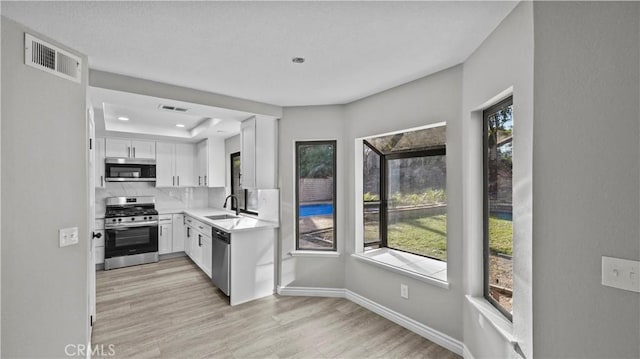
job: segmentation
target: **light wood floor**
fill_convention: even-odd
[[[272,296],[233,307],[228,306],[228,300],[188,258],[180,257],[146,265],[97,272],[97,320],[94,325],[92,345],[103,344],[105,357],[109,354],[107,345],[114,344],[116,358],[202,358],[206,357],[225,358],[364,358],[373,357],[396,358],[461,358],[455,354],[345,299],[331,298]]]

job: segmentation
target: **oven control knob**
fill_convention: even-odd
[[[134,221],[136,219],[132,217],[131,220],[132,221]]]
[[[147,217],[142,218],[145,220],[147,220]]]
[[[112,222],[116,222],[116,219],[113,219]]]
[[[121,217],[120,219],[119,217],[118,222],[122,221]],[[115,221],[115,220],[114,219],[114,221]]]

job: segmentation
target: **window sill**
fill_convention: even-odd
[[[358,260],[389,270],[444,289],[449,289],[449,284],[447,281],[447,264],[444,262],[404,252],[386,248],[382,248],[351,255]]]
[[[483,297],[477,297],[466,295],[467,300],[501,335],[513,345],[517,343],[517,342],[513,334],[513,324],[507,319]]]
[[[303,250],[297,250],[289,252],[289,255],[293,257],[323,257],[336,258],[340,256],[340,253],[335,251],[323,251]]]

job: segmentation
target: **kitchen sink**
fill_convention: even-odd
[[[232,219],[236,219],[241,217],[227,214],[223,214],[221,215],[204,216],[207,218],[211,220],[219,220]]]

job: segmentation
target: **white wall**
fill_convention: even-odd
[[[279,185],[281,196],[280,257],[280,287],[307,287],[344,288],[344,268],[345,246],[353,240],[345,231],[346,221],[345,193],[346,189],[341,184],[345,183],[346,173],[346,167],[349,163],[345,148],[350,144],[344,140],[343,106],[311,106],[284,108],[284,112],[279,124]],[[338,258],[292,257],[288,254],[295,249],[295,159],[295,153],[294,146],[295,142],[304,140],[337,140],[337,165],[336,172],[338,185],[336,206],[337,222],[337,251],[342,255]]]
[[[349,104],[345,106],[346,126],[345,151],[347,181],[341,182],[347,194],[343,212],[346,217],[346,255],[354,253],[355,220],[354,215],[355,185],[354,156],[362,148],[354,148],[355,139],[368,136],[447,121],[447,181],[448,203],[447,224],[448,250],[448,279],[451,289],[444,289],[364,263],[350,257],[346,257],[346,288],[380,304],[407,316],[458,340],[462,340],[462,225],[461,136],[462,66],[457,66]],[[409,284],[410,300],[400,299],[400,283]]]
[[[2,169],[2,229],[2,309],[2,357],[64,357],[66,344],[86,344],[88,329],[88,290],[87,281],[88,239],[87,142],[86,115],[87,57],[82,55],[82,84],[75,83],[24,65],[24,31],[35,33],[8,19],[2,17],[2,141],[1,159]],[[58,229],[67,227],[79,227],[79,244],[64,248],[58,248]],[[42,37],[57,46],[55,41]]]
[[[640,358],[640,295],[601,285],[601,255],[640,260],[639,220],[639,110],[638,105],[640,77],[639,62],[640,5],[636,2],[620,3],[571,3],[541,2],[534,4],[535,47],[533,181],[534,200],[533,209],[533,263],[534,355],[541,358],[556,357],[597,358]]]
[[[513,177],[514,199],[514,255],[513,259],[515,284],[513,303],[513,330],[527,357],[532,358],[532,297],[531,278],[532,232],[531,228],[532,182],[533,100],[533,8],[531,2],[522,2],[512,12],[464,63],[462,114],[462,145],[464,229],[463,261],[465,284],[464,294],[479,297],[483,297],[483,264],[482,129],[482,110],[500,100],[495,97],[511,88],[514,101],[514,167]],[[480,327],[481,315],[476,308],[465,300],[464,341],[468,350],[477,358],[487,358],[504,357],[505,353],[513,352],[509,343],[487,322]]]

